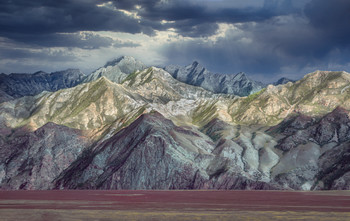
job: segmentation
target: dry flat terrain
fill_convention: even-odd
[[[272,191],[141,191],[113,191],[57,190],[55,191],[0,191],[0,220],[298,220],[350,220],[350,191],[304,192]]]

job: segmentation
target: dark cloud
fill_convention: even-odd
[[[244,36],[227,36],[227,38],[223,38],[214,43],[204,42],[200,39],[184,42],[181,44],[177,43],[173,43],[166,45],[161,49],[160,53],[162,53],[167,57],[172,59],[168,62],[184,65],[188,65],[192,60],[197,60],[211,70],[215,72],[224,73],[237,73],[243,71],[250,74],[263,74],[267,75],[277,72],[283,63],[283,61],[273,50],[263,45],[252,43],[244,43]]]
[[[64,33],[66,34],[60,33],[55,33],[53,34],[44,34],[40,35],[28,34],[22,35],[24,34],[15,34],[11,35],[11,39],[31,45],[33,47],[74,47],[88,49],[94,49],[102,47],[108,47],[113,45],[113,39],[106,37],[102,37],[98,35],[90,33]]]
[[[0,55],[1,73],[33,73],[39,70],[50,72],[64,69],[69,68],[63,64],[77,62],[80,60],[76,55],[72,53],[68,50],[52,50],[48,49],[42,50],[35,50],[24,48],[0,48]],[[73,68],[77,68],[78,67],[70,66]]]
[[[136,12],[144,19],[149,21],[153,29],[162,30],[169,28],[174,28],[180,35],[194,37],[200,37],[209,36],[215,33],[218,27],[216,23],[228,23],[232,24],[246,22],[260,22],[271,18],[275,16],[293,13],[301,13],[301,8],[294,7],[290,0],[269,1],[260,7],[242,7],[238,8],[236,3],[232,1],[186,1],[182,0],[164,1],[157,0],[147,1],[142,0],[128,1],[117,1],[113,1],[116,7],[130,10]],[[159,23],[164,20],[174,22],[166,24],[160,26]],[[218,2],[222,4],[215,4]]]
[[[346,0],[335,0],[331,1],[323,0],[313,0],[306,6],[305,10],[305,14],[309,20],[312,27],[317,31],[318,37],[324,39],[324,43],[328,43],[330,49],[336,45],[340,47],[350,45],[350,41],[349,37],[350,33],[350,1]]]
[[[133,34],[138,33],[142,33],[153,36],[155,30],[165,30],[173,27],[178,33],[184,36],[198,37],[209,36],[215,33],[218,27],[216,23],[238,23],[254,21],[260,22],[278,15],[293,13],[297,11],[292,5],[291,0],[275,1],[265,1],[271,3],[253,7],[238,7],[231,1],[218,1],[222,4],[216,4],[216,1],[193,1],[175,0],[171,1],[151,0],[116,0],[111,2],[106,0],[79,0],[73,1],[63,0],[59,1],[55,0],[36,0],[32,1],[22,0],[6,0],[0,2],[0,36],[14,38],[19,35],[44,35],[60,33],[74,33],[80,31],[116,31],[129,33]],[[129,16],[119,9],[123,9],[137,14],[140,18]],[[16,37],[25,43],[26,37],[21,38]],[[172,23],[164,23],[163,20],[168,21],[172,21]]]
[[[143,32],[147,34],[154,34],[151,28],[144,26],[136,19],[126,15],[125,13],[106,7],[98,7],[97,4],[103,4],[103,1],[84,0],[70,1],[37,0],[31,1],[19,0],[7,1],[1,1],[0,6],[0,36],[23,42],[33,42],[33,36],[38,37],[38,41],[48,38],[52,38],[53,34],[62,33],[73,33],[81,31],[117,31],[131,33],[139,33]],[[59,35],[53,38],[61,39],[63,35]],[[72,35],[72,42],[76,36]],[[53,46],[57,43],[52,40]],[[49,43],[49,40],[44,41]]]
[[[305,17],[295,16],[278,17],[259,24],[253,27],[248,24],[241,26],[242,30],[246,33],[251,35],[253,40],[256,44],[265,45],[271,48],[280,56],[277,60],[286,59],[286,65],[292,65],[301,69],[305,67],[326,68],[336,62],[340,62],[340,57],[347,59],[350,48],[350,40],[348,37],[350,33],[350,2],[343,0],[328,1],[326,0],[313,0],[307,4],[304,11]]]
[[[229,73],[243,71],[253,74],[260,74],[271,77],[281,73],[294,73],[314,69],[323,69],[348,67],[350,52],[350,41],[348,37],[350,33],[350,0],[251,0],[243,1],[221,0],[118,0],[111,1],[101,0],[2,0],[0,4],[0,38],[7,39],[10,44],[1,48],[0,58],[17,59],[39,61],[43,59],[48,62],[55,61],[64,62],[66,56],[72,61],[74,56],[68,52],[72,48],[87,49],[86,52],[95,51],[99,49],[144,46],[136,44],[131,41],[121,41],[99,35],[96,31],[107,31],[128,33],[132,34],[143,33],[152,37],[159,31],[173,29],[178,36],[192,37],[191,40],[179,38],[177,42],[170,43],[160,46],[158,53],[168,58],[171,63],[187,64],[196,59],[200,61],[213,71]],[[233,24],[236,29],[229,31],[215,41],[208,40],[210,36],[219,32],[219,23]],[[67,48],[67,53],[52,52],[51,47]]]
[[[78,58],[68,51],[64,50],[37,50],[17,49],[1,48],[0,57],[2,59],[19,59],[30,58],[34,60],[48,61],[55,62],[62,62],[78,60]]]
[[[280,74],[293,75],[297,78],[308,72],[319,69],[324,70],[344,70],[349,71],[350,41],[348,37],[350,33],[350,6],[350,2],[341,0],[331,1],[323,1],[315,0],[308,3],[305,8],[304,14],[298,13],[292,13],[276,16],[266,20],[236,24],[237,30],[226,33],[226,37],[220,38],[213,42],[197,39],[185,42],[168,44],[161,48],[161,52],[167,57],[171,57],[172,62],[177,62],[184,65],[195,59],[199,60],[211,69],[218,72],[235,73],[242,71],[252,74],[259,74],[267,77],[267,79],[273,78]],[[276,5],[282,9],[286,6]]]
[[[103,1],[95,1],[89,0],[85,1],[81,0],[75,1],[48,1],[44,0],[24,1],[17,1],[5,1],[1,3],[1,15],[0,26],[1,34],[14,33],[35,33],[39,34],[48,33],[62,33],[82,31],[104,31],[108,30],[113,31],[119,31],[131,33],[138,33],[142,31],[142,26],[138,23],[137,19],[133,19],[121,12],[112,10],[107,7],[97,7],[98,2],[102,5]]]
[[[114,41],[113,46],[115,48],[124,48],[122,47],[131,48],[141,46],[140,44],[129,41],[125,42],[118,40],[119,41]]]
[[[24,42],[28,45],[35,47],[43,47],[41,48],[50,47],[73,47],[92,50],[93,49],[97,49],[103,47],[110,47],[112,46],[117,48],[122,47],[135,47],[140,45],[130,42],[123,42],[119,40],[114,40],[109,37],[104,37],[99,35],[92,32],[80,32],[76,33],[57,33],[37,35],[31,34],[12,34],[10,38],[19,42]]]

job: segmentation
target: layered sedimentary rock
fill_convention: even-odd
[[[24,127],[16,129],[2,129],[0,139],[0,183],[1,189],[49,189],[53,188],[53,180],[74,162],[82,153],[85,148],[89,146],[90,140],[81,131],[52,123],[48,123],[33,132]]]

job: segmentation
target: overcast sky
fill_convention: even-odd
[[[171,64],[187,65],[196,60],[213,72],[228,73],[246,72],[250,76],[265,82],[284,76],[296,79],[314,70],[344,70],[350,72],[350,0],[344,0],[174,0],[116,0],[112,1],[98,0],[0,0],[0,72],[9,73],[25,72],[30,73],[40,70],[50,72],[72,68],[78,68],[87,74],[103,65],[108,61],[123,55],[133,56],[148,65],[161,66]]]

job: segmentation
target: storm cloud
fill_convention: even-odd
[[[236,73],[240,71],[244,71],[259,76],[260,80],[267,81],[267,79],[276,78],[282,76],[286,76],[297,79],[307,73],[318,69],[325,70],[349,70],[350,48],[349,49],[350,16],[348,12],[350,11],[350,2],[341,0],[331,1],[322,1],[314,0],[308,2],[298,10],[296,8],[283,14],[281,9],[279,15],[264,20],[235,23],[235,29],[227,31],[224,36],[213,41],[208,41],[201,39],[196,39],[185,42],[177,43],[171,43],[163,46],[161,52],[169,56],[179,54],[181,55],[177,57],[173,57],[171,62],[175,62],[183,64],[194,58],[205,64],[210,68],[219,72]],[[280,4],[275,6],[281,8]]]
[[[143,33],[149,35],[153,35],[156,30],[165,30],[174,28],[179,35],[195,37],[208,36],[213,34],[217,31],[218,27],[217,23],[239,23],[252,21],[259,22],[273,17],[279,15],[292,12],[294,8],[290,7],[291,3],[287,4],[288,7],[282,7],[280,3],[276,4],[266,3],[259,7],[248,6],[244,7],[238,7],[231,1],[193,1],[176,0],[172,1],[154,0],[147,1],[143,0],[130,1],[122,0],[109,1],[97,0],[80,0],[72,1],[64,0],[60,1],[50,0],[36,0],[32,1],[20,0],[8,0],[0,2],[0,35],[12,39],[24,42],[29,39],[34,35],[38,36],[59,33],[73,33],[81,31],[109,31],[124,32],[133,34],[138,33]],[[289,10],[280,10],[281,7]],[[133,12],[136,16],[130,16]]]
[[[88,0],[78,0],[74,1],[62,0],[58,1],[54,0],[34,0],[30,1],[22,0],[6,0],[0,2],[0,11],[1,15],[0,26],[0,35],[11,37],[14,34],[36,34],[38,35],[52,33],[72,33],[80,31],[118,31],[132,33],[138,33],[144,31],[148,33],[153,31],[150,29],[143,29],[142,25],[135,19],[131,18],[120,11],[111,9],[107,7],[99,7],[99,2],[101,5],[104,1]]]
[[[197,59],[214,72],[236,73],[241,71],[268,79],[286,76],[296,79],[307,73],[317,69],[328,70],[350,70],[350,41],[348,37],[350,33],[350,2],[346,0],[256,0],[239,1],[225,0],[79,0],[73,1],[63,0],[5,0],[0,2],[0,41],[1,73],[13,69],[13,73],[19,70],[16,64],[20,63],[30,70],[35,69],[36,61],[41,64],[36,66],[46,68],[53,72],[52,67],[64,69],[71,65],[81,66],[85,62],[91,63],[91,59],[101,59],[93,64],[103,64],[102,59],[120,56],[122,52],[140,58],[147,64],[156,59],[158,65],[177,64],[186,65]],[[65,55],[70,62],[65,63]],[[45,56],[49,58],[40,63]],[[53,56],[53,51],[60,52]]]

